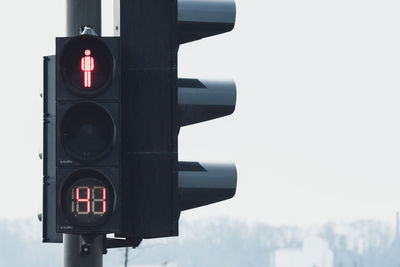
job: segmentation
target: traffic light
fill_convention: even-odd
[[[122,230],[119,236],[128,237],[156,238],[178,235],[178,222],[181,211],[206,205],[233,197],[236,190],[236,167],[232,164],[219,164],[192,162],[178,162],[178,137],[180,127],[228,115],[234,111],[236,100],[236,88],[234,83],[193,79],[177,79],[177,61],[179,45],[185,43],[232,30],[235,22],[235,5],[233,1],[199,1],[181,0],[177,1],[147,0],[139,0],[135,1],[121,0],[120,31],[121,50],[122,120],[122,177],[121,182],[122,190]]]
[[[84,34],[76,37],[56,38],[56,56],[45,57],[44,120],[44,240],[52,241],[59,239],[58,233],[111,233],[120,231],[120,200],[118,196],[120,188],[120,159],[121,155],[120,104],[120,67],[119,38],[115,37],[104,38],[88,34]]]
[[[227,164],[192,162],[178,162],[179,211],[195,208],[228,199],[234,196],[236,191],[237,177],[235,164]],[[235,110],[236,98],[236,87],[234,81],[214,81],[194,79],[178,79],[177,87],[178,91],[178,101],[179,127],[210,120],[232,114]],[[233,30],[236,14],[236,9],[234,1],[219,0],[215,1],[202,1],[178,0],[178,43],[182,44]]]
[[[88,34],[65,38],[56,38],[56,56],[44,57],[44,151],[43,242],[61,242],[61,233],[89,234],[112,233],[129,241],[178,235],[179,218],[182,211],[221,201],[233,197],[235,193],[237,176],[235,165],[197,162],[178,162],[178,136],[181,127],[221,117],[233,113],[236,101],[236,88],[234,82],[191,79],[178,79],[177,74],[178,49],[181,44],[232,30],[235,22],[235,3],[228,0],[207,1],[181,0],[121,0],[120,37],[99,37]],[[116,243],[104,246],[113,247],[121,246]]]

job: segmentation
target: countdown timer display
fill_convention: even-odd
[[[104,176],[96,172],[82,171],[69,178],[62,192],[61,198],[65,214],[73,222],[82,225],[96,225],[102,223],[111,215],[114,204],[114,197],[112,188]]]

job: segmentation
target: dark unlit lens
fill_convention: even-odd
[[[92,103],[80,103],[70,108],[63,117],[61,128],[62,142],[67,152],[74,157],[81,160],[92,160],[101,157],[107,153],[111,147],[114,139],[114,125],[112,119],[104,108]]]

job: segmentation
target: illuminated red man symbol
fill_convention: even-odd
[[[91,51],[88,49],[84,51],[85,56],[81,58],[81,69],[84,73],[84,87],[90,88],[92,83],[91,73],[94,69],[94,61],[93,57],[89,56],[91,55]]]

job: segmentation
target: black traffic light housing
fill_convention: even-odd
[[[178,138],[180,127],[229,115],[235,110],[236,88],[233,82],[192,79],[178,79],[177,72],[178,45],[232,30],[235,22],[235,5],[233,1],[161,0],[121,0],[121,37],[99,37],[85,34],[80,36],[56,39],[56,56],[45,57],[44,74],[44,177],[43,233],[44,242],[61,242],[60,233],[93,234],[115,233],[117,237],[125,237],[127,241],[178,235],[178,222],[181,211],[217,202],[233,197],[236,191],[236,165],[194,162],[178,162]]]
[[[178,220],[179,214],[178,205],[177,146],[178,124],[177,118],[178,114],[176,85],[177,79],[177,45],[176,38],[177,10],[176,1],[129,1],[121,0],[121,37],[121,71],[122,145],[122,164],[123,210],[121,236],[151,238],[173,236],[178,234]]]
[[[74,37],[56,38],[56,56],[45,57],[44,112],[44,209],[43,213],[44,241],[51,242],[60,241],[60,233],[111,233],[120,231],[120,176],[121,140],[120,117],[120,65],[119,38],[115,37],[104,38],[86,34]]]
[[[232,164],[212,164],[193,162],[178,162],[178,136],[180,127],[228,115],[234,111],[236,100],[236,88],[233,82],[204,81],[196,79],[177,79],[177,60],[179,45],[213,35],[229,31],[233,28],[235,17],[235,5],[233,1],[151,0],[121,0],[120,31],[121,37],[121,64],[122,105],[122,159],[123,215],[121,236],[149,238],[164,237],[178,235],[178,221],[181,211],[213,203],[233,197],[236,190],[236,167]]]

